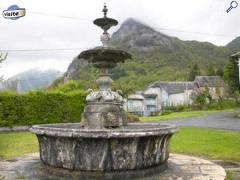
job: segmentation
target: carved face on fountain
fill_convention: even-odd
[[[118,127],[122,126],[127,123],[124,117],[123,108],[122,110],[123,99],[121,95],[117,92],[112,91],[111,88],[113,81],[110,76],[109,70],[117,66],[118,62],[123,62],[127,59],[131,58],[130,54],[124,51],[116,49],[110,48],[109,49],[108,45],[110,38],[108,31],[112,26],[116,26],[119,22],[117,20],[107,17],[108,8],[104,4],[104,17],[94,20],[94,24],[100,27],[104,30],[103,34],[101,36],[101,41],[103,46],[84,51],[77,58],[82,58],[88,61],[93,64],[93,66],[99,69],[100,75],[96,82],[100,89],[97,91],[89,90],[90,94],[86,98],[88,104],[84,112],[82,119],[83,125],[87,127],[94,128]],[[107,116],[107,122],[105,116],[110,113],[111,111],[111,115]]]

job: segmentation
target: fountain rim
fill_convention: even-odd
[[[80,123],[60,123],[56,124],[48,124],[34,125],[30,128],[29,131],[38,135],[42,135],[58,137],[62,137],[83,138],[131,138],[151,136],[157,136],[162,135],[173,134],[179,131],[179,129],[174,125],[162,123],[129,123],[127,124],[129,125],[114,129],[92,129],[94,128],[89,129],[81,128],[77,129],[69,128],[64,128],[64,125],[76,125],[80,126]],[[63,127],[56,127],[56,125],[62,125]],[[132,126],[133,128],[125,128],[127,127],[131,127]],[[139,128],[135,128],[133,127],[141,127]]]

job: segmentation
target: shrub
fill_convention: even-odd
[[[173,111],[167,110],[163,111],[161,114],[162,116],[171,114],[172,112],[173,114]]]
[[[212,103],[207,106],[207,109],[212,110],[219,110],[226,109],[230,109],[235,108],[240,106],[234,101],[227,100],[223,100],[221,101],[217,101]]]
[[[22,95],[11,93],[0,93],[0,126],[25,125],[49,123],[77,122],[80,122],[81,114],[83,111],[85,104],[85,100],[86,92],[80,91],[75,91],[67,93],[59,92],[58,91],[52,92],[31,92],[27,94],[20,94]]]
[[[189,110],[189,106],[185,105],[178,105],[176,106],[169,106],[165,107],[162,114],[165,113],[170,114],[172,112],[180,112]]]
[[[136,122],[140,122],[140,121],[139,117],[133,114],[129,113],[127,113],[127,121],[130,123]]]
[[[193,93],[192,94],[191,98],[193,103],[192,105],[193,109],[198,109],[202,110],[203,109],[207,109],[207,105],[212,103],[212,97],[210,93],[209,88],[208,86],[205,86],[204,89],[200,89],[200,90]]]

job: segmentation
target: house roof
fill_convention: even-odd
[[[142,95],[146,98],[154,98],[158,95],[156,94],[144,94]]]
[[[220,86],[224,86],[224,82],[220,76],[196,76],[195,80],[193,81],[196,83],[201,87],[205,86],[212,87],[216,87],[220,85]]]
[[[156,88],[148,88],[141,94],[146,98],[153,98],[157,96],[158,94]]]
[[[156,82],[149,86],[149,87],[154,88],[161,88],[165,90],[168,94],[174,94],[183,93],[185,90],[194,89],[194,82],[184,81],[174,81],[176,82],[170,81],[158,81]]]
[[[142,95],[138,94],[131,94],[133,95],[129,95],[128,98],[129,99],[131,99],[134,100],[132,99],[137,100],[144,100],[144,97]]]
[[[239,52],[232,54],[231,57],[238,57],[236,58],[240,57],[240,50]]]

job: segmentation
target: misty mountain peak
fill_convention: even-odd
[[[122,30],[125,28],[133,30],[140,30],[144,29],[145,30],[154,32],[154,30],[150,27],[144,24],[137,20],[132,18],[129,18],[123,22],[120,28]]]
[[[144,24],[139,21],[132,18],[128,18],[127,20],[123,22],[119,29],[113,34],[111,40],[111,44],[116,47],[125,47],[130,50],[132,49],[137,50],[137,51],[146,53],[151,52],[155,50],[157,50],[161,52],[166,52],[174,50],[176,47],[174,40],[175,38],[170,37],[159,32],[148,26]]]

